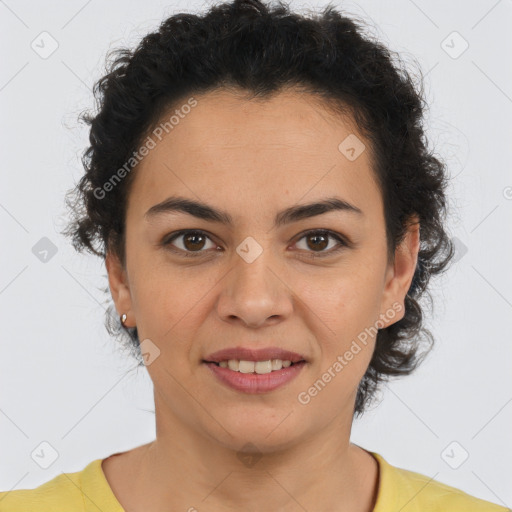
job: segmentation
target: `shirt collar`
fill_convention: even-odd
[[[84,508],[84,512],[125,512],[121,505],[114,494],[106,478],[101,465],[103,459],[96,459],[88,464],[83,470],[81,478],[81,489],[83,494]]]
[[[85,512],[125,512],[121,505],[114,494],[106,478],[101,465],[103,459],[96,459],[87,465],[82,472],[81,487],[83,494]],[[397,478],[396,469],[392,466],[378,453],[366,450],[370,454],[377,460],[379,470],[377,496],[375,504],[372,512],[387,512],[395,509],[398,505],[399,499],[397,485]]]

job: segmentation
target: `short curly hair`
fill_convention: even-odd
[[[89,146],[81,157],[85,172],[76,186],[65,195],[72,219],[62,233],[70,238],[77,252],[85,250],[104,258],[111,250],[125,266],[125,220],[127,200],[135,170],[103,197],[97,192],[131,157],[165,112],[188,96],[221,89],[241,90],[251,97],[266,98],[285,89],[294,87],[312,94],[339,113],[349,112],[361,133],[371,144],[372,165],[383,197],[388,254],[392,260],[396,247],[403,239],[408,224],[416,215],[420,225],[420,248],[413,280],[405,300],[405,316],[395,323],[378,331],[373,356],[357,390],[354,415],[362,415],[378,390],[380,383],[390,377],[410,374],[433,346],[433,335],[425,328],[419,299],[424,294],[432,301],[427,286],[431,277],[445,271],[454,253],[454,246],[445,229],[444,222],[448,207],[445,192],[447,183],[446,166],[428,147],[423,127],[426,104],[423,92],[423,74],[418,89],[399,57],[373,37],[363,34],[363,22],[344,16],[330,5],[320,13],[305,15],[294,14],[283,1],[269,7],[258,0],[236,0],[214,6],[202,15],[179,13],[166,18],[157,30],[145,36],[134,50],[120,48],[107,53],[107,73],[94,84],[94,94],[99,110],[96,114],[82,113],[78,118],[90,126]],[[108,331],[143,365],[137,328],[123,328],[112,304],[107,310],[105,325]],[[428,348],[420,353],[423,344]]]

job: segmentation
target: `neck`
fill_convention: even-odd
[[[156,511],[173,509],[193,512],[197,510],[221,512],[235,510],[255,511],[268,510],[290,511],[325,510],[340,512],[371,512],[375,503],[378,475],[378,465],[371,455],[349,441],[351,424],[335,418],[324,430],[277,448],[270,443],[272,435],[267,433],[266,444],[260,440],[255,443],[241,442],[242,450],[225,445],[180,422],[176,416],[156,413],[157,439],[143,447],[134,466],[135,479],[130,486],[134,502],[140,503],[140,511],[151,502],[151,510]],[[161,407],[156,407],[156,411],[166,411]]]

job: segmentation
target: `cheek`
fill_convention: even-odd
[[[201,304],[207,301],[207,290],[213,287],[215,282],[212,276],[206,273],[200,275],[198,268],[194,269],[173,266],[162,257],[151,256],[140,251],[135,251],[132,255],[129,272],[132,302],[140,335],[150,337],[169,339],[173,332],[192,329],[193,318],[197,316],[202,309]]]
[[[191,336],[198,324],[197,316],[203,314],[201,304],[208,300],[205,296],[205,287],[197,285],[197,283],[188,283],[184,285],[172,280],[167,281],[159,279],[153,282],[149,280],[139,284],[137,288],[137,302],[136,311],[138,324],[150,335],[167,340],[181,332],[185,331]]]
[[[308,280],[315,283],[315,286],[311,286],[311,282],[305,282],[302,288],[301,297],[312,310],[334,333],[330,333],[338,340],[345,340],[356,335],[366,327],[374,324],[378,317],[382,290],[381,280],[378,272],[373,272],[370,266],[365,265],[364,268],[354,267],[344,269],[340,268],[335,272],[330,274],[327,279],[315,280]]]

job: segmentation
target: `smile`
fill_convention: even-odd
[[[204,361],[203,362],[220,382],[230,388],[239,391],[252,394],[269,392],[277,389],[285,385],[297,376],[306,364],[304,360],[293,363],[288,360],[276,360],[256,361],[236,360],[220,361],[219,363]]]

